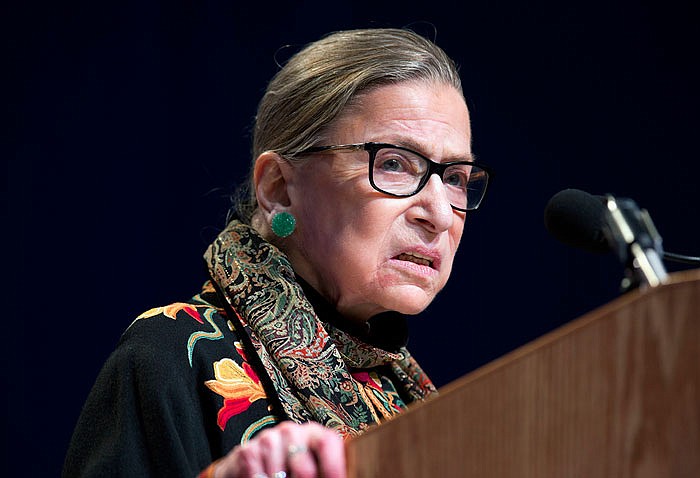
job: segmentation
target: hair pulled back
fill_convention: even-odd
[[[271,151],[291,158],[297,153],[322,141],[324,132],[333,122],[359,95],[380,86],[402,82],[419,80],[447,84],[462,92],[461,82],[455,63],[433,42],[408,29],[380,28],[341,31],[332,33],[317,41],[309,44],[289,59],[271,80],[259,104],[254,125],[252,150],[253,162],[262,152]],[[234,200],[233,211],[239,220],[249,223],[257,205],[251,174],[247,182]]]

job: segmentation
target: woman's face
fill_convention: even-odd
[[[417,314],[430,303],[447,281],[464,226],[464,213],[451,209],[439,176],[433,175],[419,194],[404,198],[389,197],[373,189],[368,179],[368,153],[364,151],[339,151],[314,154],[293,166],[287,184],[291,211],[297,219],[297,229],[287,240],[285,249],[297,273],[315,288],[347,318],[363,322],[378,313],[391,310],[407,314]],[[408,82],[378,88],[362,96],[358,105],[340,117],[328,135],[327,145],[372,142],[383,142],[410,148],[438,162],[471,158],[471,140],[469,115],[463,96],[451,86],[424,82]]]

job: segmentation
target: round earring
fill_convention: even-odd
[[[294,232],[296,224],[296,219],[291,213],[287,212],[278,212],[280,213],[275,213],[272,219],[271,226],[273,233],[279,237],[284,238],[290,235]]]

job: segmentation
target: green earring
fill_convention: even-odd
[[[274,215],[272,219],[271,226],[273,233],[279,237],[282,238],[286,237],[290,235],[294,232],[296,224],[296,219],[291,213],[287,212],[279,212]]]

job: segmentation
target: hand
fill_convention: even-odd
[[[217,462],[214,474],[215,478],[333,478],[346,478],[345,454],[343,440],[335,431],[313,422],[302,424],[285,421],[274,427],[263,431],[257,436],[245,444],[234,448],[227,456]]]

